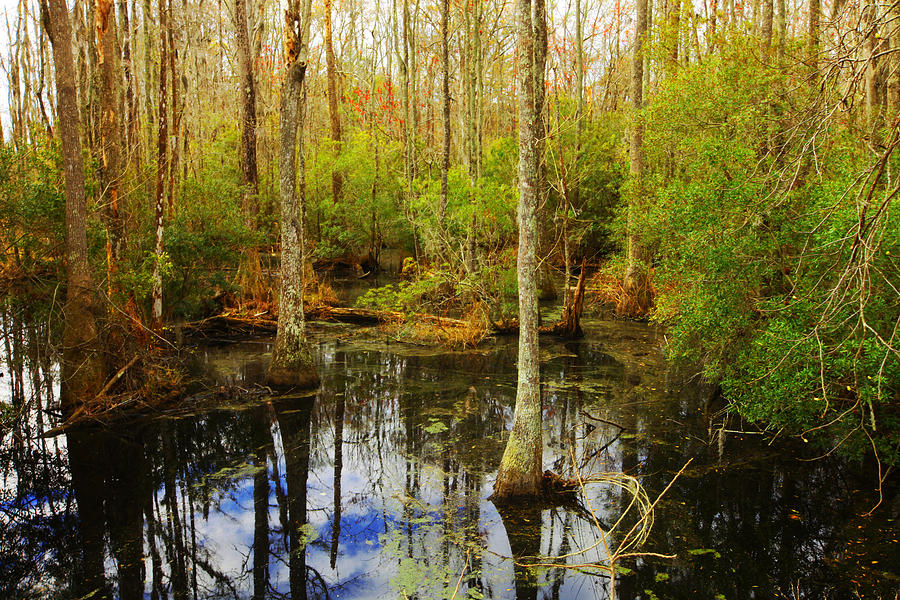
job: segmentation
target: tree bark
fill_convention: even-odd
[[[821,11],[821,7],[820,0],[809,0],[808,31],[808,49],[810,65],[814,71],[818,71],[819,34]]]
[[[155,216],[155,258],[152,276],[152,302],[151,325],[155,331],[162,328],[163,298],[161,262],[164,250],[164,225],[166,177],[169,165],[168,156],[167,80],[167,64],[168,40],[165,33],[168,28],[168,21],[165,0],[159,0],[160,38],[159,104],[156,179]]]
[[[632,66],[632,101],[634,114],[629,146],[630,176],[630,186],[628,208],[628,263],[624,283],[624,297],[619,300],[618,313],[637,316],[645,314],[651,305],[648,268],[650,253],[636,231],[636,219],[641,210],[643,194],[642,186],[643,174],[643,126],[642,117],[639,113],[643,105],[643,44],[647,23],[647,0],[636,0],[636,37],[634,47]]]
[[[246,4],[247,0],[235,0],[235,23],[241,100],[242,104],[242,120],[240,162],[242,177],[242,202],[241,206],[245,227],[252,233],[256,232],[257,203],[259,191],[258,184],[257,142],[256,87],[248,29]],[[246,298],[259,299],[265,295],[259,252],[255,244],[244,248],[238,272],[238,284]]]
[[[538,168],[540,158],[537,151],[539,138],[544,134],[538,128],[536,79],[541,51],[538,47],[540,38],[546,40],[546,16],[543,10],[543,0],[535,0],[535,13],[532,17],[532,0],[516,0],[519,65],[516,74],[519,120],[519,150],[518,177],[519,197],[517,214],[519,237],[517,268],[520,330],[519,335],[517,392],[513,425],[495,481],[493,499],[501,501],[517,497],[539,496],[542,491],[542,434],[541,429],[542,411],[539,382],[540,376],[538,330],[537,273],[538,264],[536,259],[537,241]]]
[[[112,0],[95,0],[95,40],[100,72],[100,93],[101,109],[100,144],[101,155],[100,186],[107,222],[107,280],[108,292],[111,297],[116,289],[114,282],[124,242],[124,228],[120,214],[119,197],[119,187],[124,173],[121,146],[124,133],[119,115],[121,110],[119,76],[119,49],[116,31],[115,9]]]
[[[41,0],[42,17],[50,37],[54,56],[61,149],[63,157],[66,204],[66,268],[67,284],[63,338],[62,380],[61,399],[64,412],[70,414],[78,404],[92,400],[103,385],[105,378],[105,366],[100,347],[97,301],[88,259],[86,231],[86,201],[75,75],[70,22],[65,0]]]
[[[320,383],[306,337],[302,295],[304,278],[304,241],[303,208],[305,201],[305,189],[301,186],[298,193],[297,183],[298,169],[302,182],[304,165],[303,160],[302,135],[298,137],[298,132],[303,130],[302,90],[307,66],[311,0],[292,0],[285,14],[285,75],[281,100],[279,165],[281,217],[281,290],[277,332],[272,361],[268,370],[267,379],[270,385],[281,387],[314,388]],[[298,146],[300,161],[297,165]]]

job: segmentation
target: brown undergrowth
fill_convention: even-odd
[[[612,264],[598,270],[590,279],[589,290],[591,301],[601,312],[621,318],[646,319],[653,310],[653,302],[647,310],[642,310],[636,298],[636,294],[627,290],[624,283],[625,273],[621,265]],[[657,291],[654,279],[655,269],[650,269],[648,280],[650,298],[656,299]]]

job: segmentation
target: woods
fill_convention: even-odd
[[[885,465],[897,463],[900,395],[897,184],[898,55],[896,10],[870,2],[708,2],[561,3],[425,0],[324,2],[100,0],[66,6],[20,0],[9,21],[2,64],[8,99],[0,151],[0,212],[3,282],[33,282],[50,290],[64,281],[66,331],[61,342],[72,398],[89,398],[130,358],[103,356],[113,321],[136,343],[166,337],[167,326],[211,316],[224,304],[278,309],[279,326],[270,382],[309,386],[317,381],[305,338],[304,295],[328,276],[311,265],[347,262],[370,274],[385,266],[388,253],[406,260],[406,279],[365,293],[360,306],[479,322],[482,330],[518,319],[520,345],[517,426],[530,451],[540,447],[540,433],[518,424],[520,411],[539,423],[538,300],[560,294],[567,315],[604,309],[620,318],[650,319],[666,328],[670,361],[721,388],[734,417],[859,457],[874,456]],[[509,464],[539,475],[540,461],[510,458]]]

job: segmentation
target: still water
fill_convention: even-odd
[[[871,467],[830,458],[810,462],[811,451],[749,433],[720,433],[724,416],[704,385],[669,373],[662,358],[663,333],[642,324],[587,321],[587,338],[574,342],[542,340],[545,466],[567,477],[610,471],[623,471],[636,477],[652,502],[689,460],[693,460],[655,506],[653,530],[639,551],[671,556],[622,560],[615,579],[590,564],[604,563],[636,519],[629,492],[608,483],[587,483],[580,502],[566,506],[523,505],[499,510],[488,498],[511,420],[515,394],[516,339],[500,337],[475,350],[449,351],[406,345],[339,325],[312,327],[323,385],[314,396],[276,399],[259,388],[271,351],[269,339],[199,348],[192,355],[197,382],[217,393],[202,409],[161,411],[152,417],[41,438],[53,425],[57,375],[51,359],[41,354],[41,326],[12,327],[7,318],[0,402],[27,416],[0,433],[0,598],[408,598],[587,599],[722,598],[895,598],[900,586],[897,487],[886,484],[882,506],[865,516],[878,500]]]

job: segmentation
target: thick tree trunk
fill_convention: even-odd
[[[495,482],[493,498],[501,501],[517,497],[536,496],[542,493],[542,411],[539,380],[538,308],[537,297],[537,236],[538,164],[537,141],[543,132],[536,129],[538,122],[536,111],[536,77],[539,31],[546,28],[543,0],[536,0],[535,24],[532,20],[532,0],[517,0],[517,21],[519,66],[517,70],[517,84],[519,119],[519,153],[518,178],[519,196],[517,216],[519,232],[517,270],[519,294],[519,316],[520,320],[517,393],[513,425]]]
[[[303,207],[305,203],[305,190],[301,184],[298,194],[297,181],[298,167],[296,158],[299,144],[299,169],[302,182],[303,161],[302,136],[298,137],[298,129],[302,132],[303,109],[301,102],[307,62],[310,9],[311,0],[304,0],[301,14],[299,2],[293,1],[285,14],[285,75],[281,101],[279,167],[281,215],[281,290],[277,333],[273,357],[266,377],[270,385],[281,387],[314,388],[320,383],[306,337],[302,295],[304,278],[304,240]]]
[[[64,412],[71,413],[78,404],[92,400],[104,384],[105,367],[101,351],[97,318],[97,301],[88,259],[86,231],[86,202],[76,89],[71,30],[65,0],[42,0],[42,18],[49,33],[54,56],[61,149],[63,157],[66,203],[66,264],[67,286],[63,337],[62,382],[61,399]]]
[[[238,62],[240,78],[240,95],[242,103],[242,126],[240,163],[242,174],[242,210],[245,227],[252,232],[256,232],[256,224],[258,192],[257,143],[256,88],[247,22],[246,0],[235,0],[235,22]],[[244,248],[238,272],[238,284],[246,298],[259,299],[265,295],[262,272],[258,248],[254,245]]]
[[[638,113],[643,105],[643,44],[647,23],[647,0],[637,0],[636,9],[636,37],[632,65],[632,99],[634,114],[629,147],[630,173],[631,184],[628,207],[628,264],[624,284],[624,296],[621,300],[618,309],[621,314],[627,314],[636,316],[645,314],[649,309],[651,302],[648,273],[650,253],[636,231],[635,223],[641,208],[643,193],[643,152],[642,148],[643,132],[642,116]]]

